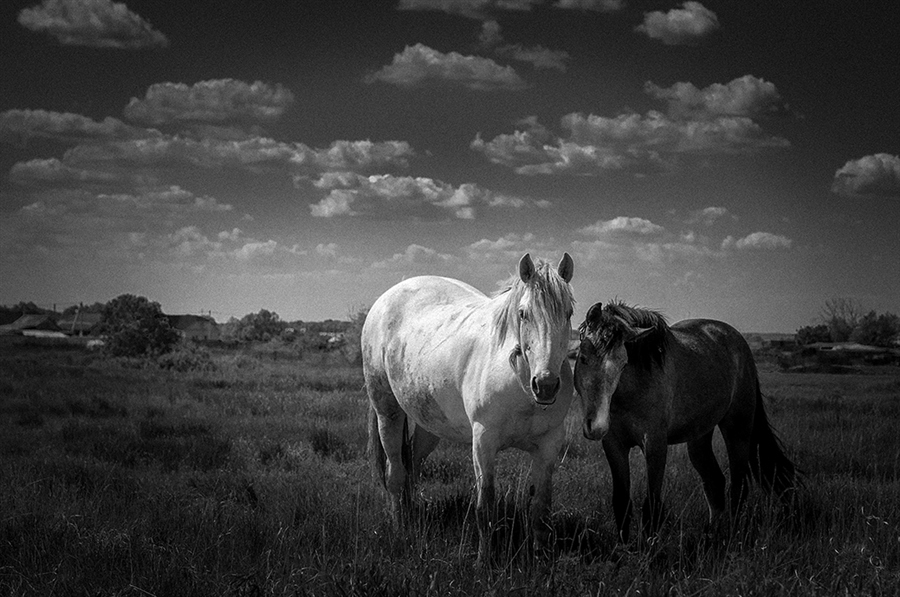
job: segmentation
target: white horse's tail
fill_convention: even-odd
[[[368,448],[367,450],[373,475],[377,482],[385,487],[386,456],[380,438],[378,423],[378,419],[373,405],[370,402],[368,410]]]

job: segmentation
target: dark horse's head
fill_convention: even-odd
[[[628,306],[619,302],[613,302],[604,307],[598,302],[588,310],[585,321],[579,327],[581,340],[575,366],[574,378],[576,390],[581,397],[585,413],[583,432],[585,437],[592,440],[602,439],[610,427],[610,404],[626,365],[631,364],[635,366],[649,369],[655,363],[661,364],[664,357],[668,326],[663,316],[657,312]]]

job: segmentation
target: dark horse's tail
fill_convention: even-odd
[[[750,461],[752,475],[765,491],[781,495],[797,486],[799,473],[794,464],[786,455],[782,444],[769,423],[764,406],[762,394],[757,383],[757,391],[756,406],[752,436],[755,448]]]

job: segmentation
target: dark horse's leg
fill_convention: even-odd
[[[747,476],[750,471],[749,462],[753,446],[752,439],[752,426],[745,424],[741,426],[728,424],[724,421],[719,425],[726,445],[729,461],[729,466],[731,479],[730,494],[731,518],[736,519],[747,493]]]
[[[612,473],[613,489],[612,501],[615,520],[618,533],[618,539],[623,543],[627,543],[630,535],[630,524],[632,512],[630,490],[630,471],[629,454],[630,448],[618,440],[608,435],[602,443],[606,457]]]
[[[645,535],[649,536],[657,532],[663,519],[662,487],[664,479],[668,445],[666,436],[661,434],[657,436],[648,436],[645,440],[643,450],[646,462],[647,484],[647,494],[642,511],[642,524]]]
[[[687,443],[690,461],[701,478],[709,509],[709,524],[712,525],[715,521],[725,510],[725,489],[726,481],[712,448],[714,429],[706,434]]]

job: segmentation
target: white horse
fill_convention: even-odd
[[[434,276],[415,277],[401,282],[384,293],[371,307],[363,327],[361,340],[364,376],[369,399],[369,450],[375,472],[387,491],[394,520],[401,524],[409,511],[416,481],[423,461],[441,439],[471,444],[476,482],[476,515],[479,531],[479,562],[490,556],[490,537],[494,516],[496,453],[513,446],[532,456],[531,478],[534,492],[531,515],[535,546],[547,549],[550,533],[548,517],[552,498],[552,475],[564,438],[563,422],[574,394],[571,368],[566,357],[574,301],[570,285],[574,262],[566,253],[556,268],[525,254],[507,288],[491,297],[458,280]]]

